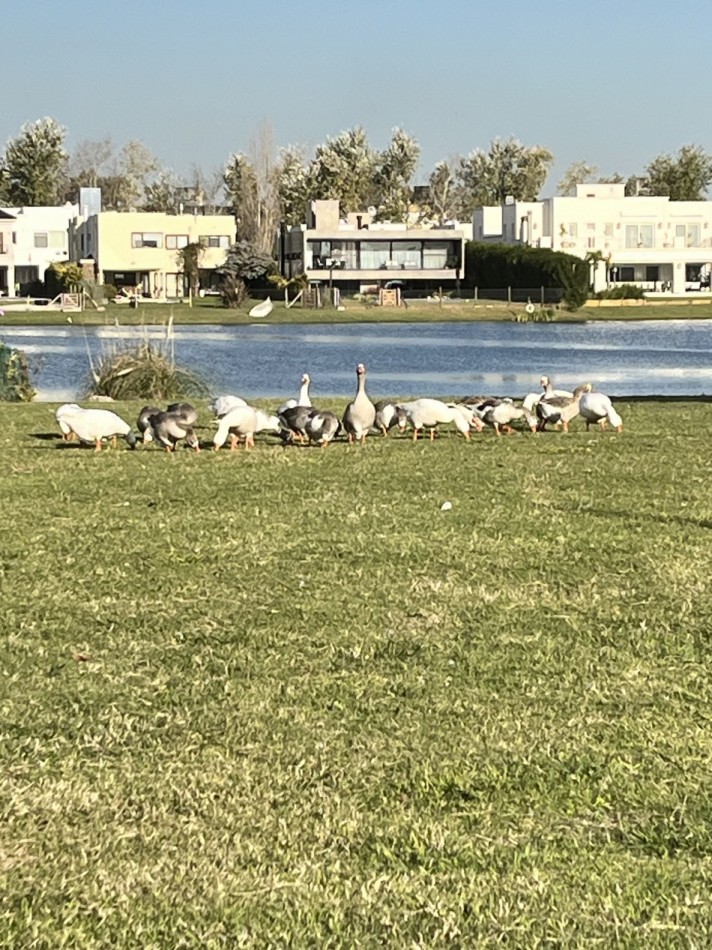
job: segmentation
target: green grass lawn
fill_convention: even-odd
[[[512,321],[523,314],[525,304],[482,300],[446,301],[441,304],[424,301],[409,301],[407,307],[390,308],[369,305],[345,298],[343,311],[332,309],[305,309],[298,304],[287,309],[282,301],[275,301],[275,308],[268,318],[258,321],[262,323],[356,323],[499,321]],[[245,303],[240,310],[224,309],[219,298],[209,297],[195,300],[191,306],[186,302],[179,304],[144,303],[134,310],[125,305],[109,303],[103,311],[89,309],[77,314],[50,312],[42,308],[29,312],[8,310],[0,319],[0,327],[21,325],[54,326],[67,324],[68,316],[72,323],[85,326],[113,324],[118,321],[123,325],[139,325],[166,322],[171,316],[176,324],[217,324],[230,325],[249,324],[256,321],[247,315],[254,301]],[[622,306],[609,306],[596,302],[575,312],[556,311],[556,321],[669,319],[712,319],[712,303],[690,297],[689,301],[672,303],[631,301]]]
[[[459,437],[445,432],[434,443],[372,437],[364,447],[284,448],[264,438],[252,453],[163,453],[153,446],[99,452],[61,444],[49,405],[3,407],[1,499],[5,529],[0,557],[3,635],[0,740],[0,946],[13,948],[454,947],[712,947],[712,675],[712,507],[708,402],[620,404],[624,433],[588,432],[576,421],[570,434]],[[137,414],[134,404],[117,407],[128,420]]]

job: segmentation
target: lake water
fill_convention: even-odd
[[[525,324],[494,322],[410,324],[195,326],[174,328],[176,362],[206,378],[213,394],[234,393],[248,398],[296,396],[302,372],[311,373],[313,396],[348,396],[354,392],[356,363],[367,364],[369,393],[373,396],[463,395],[478,393],[520,396],[537,389],[540,376],[548,373],[559,387],[571,389],[585,381],[612,395],[698,395],[712,392],[712,321],[672,321]],[[39,400],[64,401],[78,398],[88,382],[89,352],[94,359],[107,349],[146,337],[165,339],[163,327],[9,327],[1,333],[2,341],[27,353]]]

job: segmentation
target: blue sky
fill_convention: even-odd
[[[418,181],[424,181],[436,162],[513,135],[526,145],[544,145],[553,152],[556,162],[542,194],[551,194],[568,164],[582,159],[599,167],[601,173],[639,174],[656,155],[676,152],[683,144],[698,144],[712,153],[712,127],[705,102],[710,85],[707,37],[712,11],[708,0],[599,0],[594,5],[575,0],[358,0],[319,2],[312,0],[133,0],[81,2],[74,0],[4,0],[0,6],[4,86],[0,120],[0,146],[18,134],[23,123],[50,115],[68,129],[67,146],[110,135],[117,148],[130,139],[141,139],[164,164],[184,175],[194,163],[207,172],[221,167],[233,151],[246,151],[263,123],[270,125],[276,145],[303,145],[308,150],[341,131],[361,124],[374,147],[385,148],[395,125],[405,128],[422,146]]]

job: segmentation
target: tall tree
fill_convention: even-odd
[[[575,196],[577,185],[594,181],[598,171],[598,167],[583,161],[571,163],[566,170],[557,187],[559,195],[564,196]]]
[[[394,128],[388,148],[380,154],[374,176],[374,183],[377,196],[378,216],[379,220],[388,220],[396,222],[405,222],[413,196],[412,179],[418,164],[420,148],[416,140],[401,128]]]
[[[200,166],[192,164],[185,186],[186,191],[197,204],[202,208],[202,213],[211,214],[219,213],[222,206],[222,200],[224,185],[222,168],[205,173]]]
[[[441,225],[446,221],[457,216],[457,199],[455,178],[451,164],[447,161],[441,161],[436,164],[428,179],[428,214],[437,224]]]
[[[272,252],[280,218],[279,169],[274,157],[274,147],[271,128],[264,122],[250,144],[249,154],[237,153],[232,156],[224,171],[225,189],[236,219],[240,239],[256,246],[265,253]]]
[[[153,180],[144,185],[144,193],[141,210],[161,212],[174,214],[178,214],[183,187],[181,182],[171,169],[161,169]]]
[[[120,197],[121,202],[124,206],[116,210],[136,210],[142,203],[145,197],[147,188],[161,170],[161,165],[159,161],[143,143],[137,140],[131,140],[122,147],[118,160],[118,177],[124,181],[123,193]]]
[[[10,204],[20,206],[47,206],[57,204],[61,197],[66,176],[67,154],[64,149],[65,129],[52,118],[45,118],[32,123],[28,123],[23,126],[18,137],[8,142],[2,161],[6,183],[7,200]]]
[[[70,155],[68,165],[68,172],[70,180],[77,183],[78,187],[98,187],[100,176],[105,173],[108,165],[114,156],[114,148],[111,138],[108,136],[99,140],[83,140],[79,142]]]
[[[646,168],[646,172],[638,193],[648,195],[666,195],[676,201],[696,201],[705,199],[705,195],[712,182],[712,156],[706,153],[702,147],[694,145],[685,145],[679,151],[677,157],[664,154],[656,157]]]
[[[308,172],[302,150],[292,145],[280,151],[278,179],[278,186],[282,220],[288,227],[297,226],[305,221],[307,203],[310,197]]]
[[[245,153],[235,153],[230,158],[224,170],[224,182],[228,201],[237,224],[238,239],[253,242],[257,232],[257,190],[256,173]]]
[[[318,147],[309,169],[310,192],[314,198],[339,200],[341,214],[361,210],[375,203],[377,195],[374,185],[374,176],[378,155],[368,144],[366,134],[362,128],[358,127],[339,134]]]
[[[513,138],[504,141],[496,140],[491,143],[489,153],[478,148],[458,162],[457,177],[463,191],[463,200],[460,214],[470,218],[475,207],[482,205],[501,205],[509,195],[518,201],[535,201],[544,183],[553,160],[553,155],[549,150],[541,146],[526,147]]]

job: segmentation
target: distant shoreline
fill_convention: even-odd
[[[3,327],[33,326],[46,327],[67,325],[94,326],[120,325],[125,326],[163,326],[171,320],[175,326],[206,326],[321,324],[337,325],[366,324],[493,322],[534,323],[540,322],[572,323],[619,321],[712,320],[712,301],[692,299],[685,302],[594,301],[577,311],[571,312],[565,310],[545,307],[546,312],[553,311],[553,320],[526,319],[525,304],[466,300],[444,302],[442,306],[424,301],[410,301],[407,307],[395,308],[369,307],[349,301],[343,311],[328,309],[315,310],[295,306],[288,309],[280,301],[266,320],[256,320],[248,316],[248,305],[240,310],[229,310],[211,301],[198,300],[191,308],[187,302],[178,304],[146,303],[134,310],[122,305],[111,304],[101,311],[88,309],[81,312],[48,311],[45,307],[28,311],[8,310],[0,317],[0,337]]]

